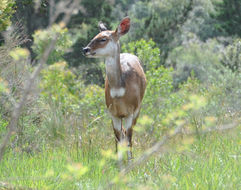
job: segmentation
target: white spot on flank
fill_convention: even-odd
[[[124,96],[125,92],[125,88],[121,87],[122,88],[111,88],[110,90],[110,94],[112,98],[119,97],[120,97]]]
[[[127,72],[131,70],[131,68],[128,64],[128,62],[122,62],[122,70],[125,72]]]

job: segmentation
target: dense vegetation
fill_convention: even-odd
[[[15,107],[21,101],[30,77],[40,63],[52,41],[56,38],[53,50],[47,58],[40,73],[37,77],[29,94],[2,158],[0,157],[0,188],[7,189],[130,189],[241,189],[241,166],[240,162],[241,150],[241,134],[240,130],[241,100],[241,2],[237,0],[127,0],[80,0],[67,25],[62,22],[65,13],[58,4],[59,0],[48,1],[44,0],[33,1],[29,0],[2,0],[0,6],[0,150],[12,120]],[[184,125],[182,134],[177,135],[166,143],[151,157],[124,176],[120,173],[116,164],[115,144],[110,118],[106,109],[104,99],[104,86],[105,66],[103,60],[86,59],[81,53],[82,48],[98,33],[97,23],[101,20],[111,29],[115,29],[121,19],[128,14],[131,19],[131,30],[121,41],[121,51],[136,54],[142,61],[148,83],[139,120],[134,129],[133,142],[135,158],[147,155],[145,151],[180,127]],[[54,20],[54,14],[59,10],[63,11]],[[228,126],[233,126],[231,130],[222,130]],[[52,7],[54,1],[56,6]]]

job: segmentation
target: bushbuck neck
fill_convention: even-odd
[[[122,87],[123,87],[122,73],[121,69],[120,60],[120,46],[118,40],[115,45],[116,46],[113,51],[113,55],[106,57],[105,61],[106,71],[106,75],[108,79],[108,83],[111,88],[118,89]],[[116,43],[114,42],[108,42],[111,43]]]

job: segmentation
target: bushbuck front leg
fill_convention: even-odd
[[[113,127],[116,138],[116,151],[118,147],[119,146],[123,146],[124,138],[124,134],[122,130],[122,119],[117,117],[112,116]],[[123,156],[122,151],[119,147],[120,150],[117,152],[119,168],[122,169],[123,165]]]
[[[133,120],[133,114],[129,115],[129,116],[124,118],[125,128],[126,132],[125,136],[125,140],[127,143],[128,147],[127,154],[129,163],[130,162],[132,158],[132,136],[133,128],[132,130]]]

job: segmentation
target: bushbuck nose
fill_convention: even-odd
[[[83,47],[83,51],[84,55],[89,52],[90,52],[90,48],[89,47],[85,47],[84,49]]]

